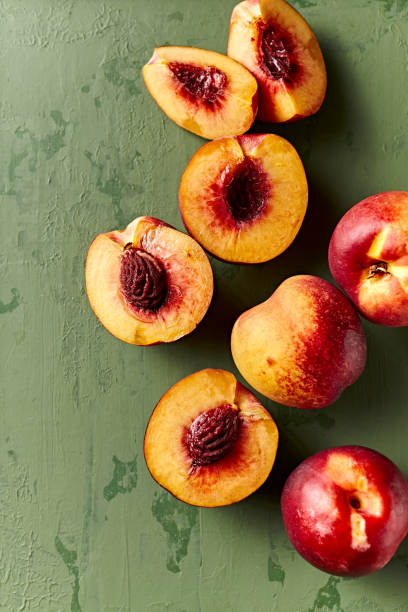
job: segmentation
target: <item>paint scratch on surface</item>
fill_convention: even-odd
[[[79,601],[79,591],[80,587],[79,582],[79,571],[77,563],[77,552],[68,550],[57,535],[55,538],[55,547],[58,553],[61,557],[69,572],[73,576],[74,580],[72,588],[71,612],[81,612],[81,607]]]
[[[11,291],[12,297],[10,301],[6,303],[0,300],[0,314],[9,313],[13,311],[21,304],[22,300],[20,293],[17,288],[12,288]]]
[[[128,493],[136,487],[137,483],[137,455],[135,455],[134,459],[128,462],[122,462],[115,456],[112,457],[114,468],[112,479],[104,488],[103,493],[105,499],[109,502],[115,498],[119,494],[123,494]]]
[[[163,529],[167,537],[167,544],[168,548],[166,566],[169,571],[176,573],[181,571],[181,562],[187,556],[191,533],[197,521],[198,512],[197,508],[185,504],[177,500],[168,493],[163,492],[155,494],[152,506],[152,513]]]
[[[141,89],[136,84],[140,78],[140,63],[128,57],[117,57],[107,62],[103,65],[103,69],[106,80],[116,87],[123,87],[129,97],[141,94]]]
[[[96,187],[100,193],[110,197],[116,221],[119,227],[123,227],[127,224],[128,219],[122,208],[122,200],[127,196],[141,195],[144,191],[143,185],[135,184],[128,181],[122,168],[118,152],[114,147],[105,147],[102,143],[95,155],[89,151],[84,152],[85,157],[89,160],[96,173]],[[132,173],[136,164],[133,159],[126,169],[126,174]],[[112,164],[112,157],[115,161],[115,165]],[[137,152],[134,157],[138,157]]]
[[[273,560],[271,555],[268,560],[268,580],[271,582],[277,582],[283,585],[285,580],[285,572],[283,568],[277,563]]]
[[[341,579],[332,575],[326,584],[319,589],[312,607],[308,612],[345,612],[341,606],[341,598],[337,586]]]
[[[174,21],[183,22],[184,18],[184,16],[182,12],[180,11],[176,11],[170,14],[169,13],[168,20],[169,22]]]

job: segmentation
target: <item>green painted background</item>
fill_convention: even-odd
[[[275,129],[298,148],[307,169],[311,191],[310,209],[294,246],[275,261],[255,267],[232,266],[212,260],[217,290],[209,314],[194,334],[172,345],[139,348],[126,345],[110,336],[91,313],[84,290],[84,259],[95,234],[122,227],[139,214],[155,215],[182,229],[177,206],[177,188],[183,169],[202,141],[168,121],[145,91],[140,72],[157,44],[188,44],[225,51],[232,0],[0,0],[0,173],[1,221],[0,304],[2,375],[0,426],[0,605],[2,611],[140,612],[383,612],[408,610],[408,541],[403,544],[393,561],[377,575],[359,579],[338,579],[317,571],[295,554],[284,533],[279,510],[279,491],[288,472],[303,458],[320,449],[346,443],[366,444],[388,455],[408,474],[407,430],[408,329],[392,330],[365,324],[369,346],[368,366],[362,378],[332,407],[312,414],[266,402],[281,428],[281,446],[271,478],[259,493],[232,507],[201,511],[178,502],[151,481],[142,454],[143,432],[154,405],[171,384],[202,367],[222,367],[235,371],[228,344],[231,325],[240,312],[268,296],[281,280],[291,274],[307,272],[329,277],[326,252],[331,231],[343,212],[365,196],[386,189],[407,189],[408,105],[408,2],[404,0],[299,0],[295,3],[316,30],[327,62],[329,87],[326,103],[316,118]]]

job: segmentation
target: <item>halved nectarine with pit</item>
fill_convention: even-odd
[[[234,8],[231,19],[228,47],[228,55],[246,66],[257,79],[259,90],[259,100],[258,119],[268,122],[284,122],[312,115],[319,110],[325,97],[327,82],[325,63],[317,40],[309,25],[297,11],[284,0],[245,0]]]
[[[240,263],[258,263],[268,261],[281,253],[292,243],[300,228],[306,211],[308,198],[308,187],[303,165],[294,147],[283,138],[270,134],[255,134],[221,139],[203,145],[192,158],[182,177],[179,193],[180,210],[185,225],[190,234],[208,251],[223,260]]]
[[[271,471],[275,458],[278,442],[278,431],[274,420],[253,394],[240,384],[233,374],[223,370],[207,369],[195,373],[181,380],[166,392],[155,408],[147,426],[144,443],[144,450],[147,466],[153,478],[176,497],[192,505],[208,507],[228,505],[247,497],[262,485]]]
[[[203,318],[211,301],[213,290],[213,279],[211,266],[202,248],[189,236],[154,218],[148,217],[138,217],[122,231],[114,231],[98,235],[90,246],[86,263],[86,288],[91,307],[103,325],[116,337],[131,344],[144,345],[173,341],[191,332]]]
[[[205,138],[210,139],[226,136],[241,134],[247,131],[253,123],[257,109],[257,81],[246,68],[230,58],[217,52],[189,47],[168,46],[156,48],[151,59],[143,68],[142,74],[147,88],[158,105],[169,118],[182,127]]]

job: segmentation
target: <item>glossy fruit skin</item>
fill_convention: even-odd
[[[363,372],[366,361],[366,343],[364,331],[357,313],[352,304],[335,286],[323,279],[309,275],[298,275],[286,279],[266,301],[243,313],[234,324],[231,339],[231,349],[235,363],[245,380],[261,393],[283,405],[307,409],[316,409],[329,405],[339,398],[344,389],[354,383]]]
[[[390,191],[371,196],[352,207],[340,220],[333,233],[329,247],[329,266],[334,279],[347,294],[361,314],[373,323],[393,327],[408,326],[408,191]]]
[[[284,486],[281,498],[282,518],[289,538],[299,554],[311,564],[323,571],[340,576],[362,576],[379,570],[389,561],[408,532],[408,483],[397,466],[383,455],[373,450],[359,446],[343,446],[322,451],[306,459],[291,473]]]

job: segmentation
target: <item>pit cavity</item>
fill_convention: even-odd
[[[227,455],[232,449],[237,439],[239,431],[240,421],[238,414],[238,410],[234,409],[231,405],[227,403],[201,413],[192,423],[187,432],[186,441],[187,450],[192,462],[192,469],[198,466],[209,465],[219,460]]]
[[[127,245],[121,257],[120,272],[120,284],[122,293],[128,305],[135,309],[153,312],[157,311],[163,304],[167,295],[167,276],[163,265],[160,260],[145,251]]]
[[[227,174],[225,180],[225,197],[228,208],[232,216],[237,224],[249,222],[255,219],[264,211],[270,190],[267,174],[263,171],[260,162],[249,157],[245,157],[242,162],[237,165],[232,172]]]
[[[270,24],[260,23],[261,32],[260,41],[260,54],[263,61],[264,69],[274,80],[282,80],[287,84],[293,84],[298,75],[299,67],[295,57],[294,46],[288,33],[275,24]]]
[[[179,85],[181,93],[192,102],[199,101],[211,108],[218,106],[223,99],[228,79],[224,72],[213,66],[209,66],[205,68],[196,65],[178,62],[170,62],[168,65]]]

